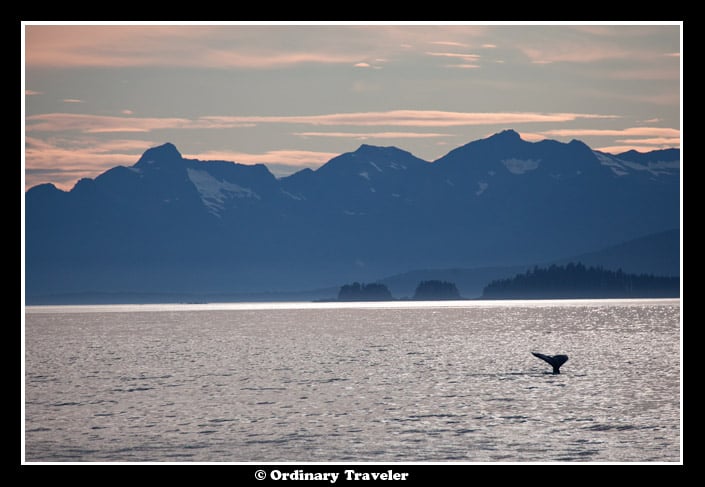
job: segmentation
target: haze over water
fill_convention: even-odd
[[[482,462],[566,461],[571,462],[676,462],[680,460],[680,305],[678,300],[579,301],[429,302],[346,304],[329,303],[51,307],[27,307],[25,334],[25,444],[27,461],[206,461],[259,462],[271,461]],[[530,355],[530,351],[571,356],[558,375],[551,375],[548,365]]]

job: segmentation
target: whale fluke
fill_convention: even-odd
[[[535,352],[531,352],[534,356],[545,361],[550,364],[553,368],[553,374],[560,374],[560,368],[568,359],[568,355],[558,355],[550,356]]]

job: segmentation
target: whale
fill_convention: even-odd
[[[560,374],[560,368],[568,359],[568,355],[558,355],[550,356],[535,352],[531,352],[534,356],[545,361],[550,364],[553,368],[553,374]]]

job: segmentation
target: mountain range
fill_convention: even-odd
[[[179,293],[212,294],[256,292],[287,292],[339,286],[352,281],[368,282],[418,269],[517,268],[584,255],[594,257],[588,264],[613,267],[632,254],[629,272],[652,272],[666,267],[677,273],[678,247],[671,244],[680,224],[680,150],[671,149],[640,153],[632,151],[614,155],[592,150],[582,142],[524,141],[515,131],[507,130],[457,148],[431,163],[395,147],[360,146],[356,151],[337,156],[316,170],[306,169],[278,179],[265,166],[187,159],[170,143],[147,150],[132,167],[117,166],[92,179],[82,179],[67,193],[48,183],[30,188],[25,195],[25,243],[26,301],[41,302],[42,297],[74,293]],[[653,247],[656,233],[669,233],[669,245]],[[633,246],[606,257],[603,250],[626,244]],[[644,251],[638,239],[651,243],[651,252]]]

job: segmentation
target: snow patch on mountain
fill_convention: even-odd
[[[593,151],[593,152],[601,164],[601,165],[609,167],[615,175],[619,176],[623,176],[629,174],[629,171],[623,166],[624,161],[620,161],[619,159],[597,151]]]
[[[254,198],[260,200],[260,196],[249,188],[245,188],[230,182],[218,180],[205,171],[188,168],[187,171],[188,177],[197,189],[204,204],[209,210],[209,212],[219,217],[221,212],[225,207],[224,203],[227,199],[234,198]]]
[[[298,194],[299,195],[296,195],[284,190],[281,190],[281,193],[290,198],[297,201],[302,201],[307,199],[302,195]]]
[[[479,196],[485,192],[485,191],[488,187],[489,186],[487,182],[483,181],[479,181],[481,182],[478,182],[478,190],[474,193],[478,196]]]
[[[520,175],[530,171],[536,170],[539,166],[541,160],[535,160],[529,159],[525,160],[512,158],[513,159],[506,159],[501,161],[504,166],[506,167],[509,172],[516,175]]]
[[[671,169],[678,169],[680,165],[680,161],[658,161],[648,162],[648,165],[626,160],[597,151],[593,152],[602,165],[610,168],[616,175],[621,176],[629,174],[629,170],[638,171],[645,171],[655,176],[669,174]]]
[[[358,175],[369,181],[370,180],[369,173],[365,171],[362,172],[358,174]]]
[[[624,165],[628,167],[637,171],[647,171],[652,174],[656,176],[669,173],[669,171],[664,171],[664,169],[675,169],[679,168],[679,161],[671,161],[667,162],[661,161],[653,162],[649,162],[648,165],[649,166],[630,161],[621,161]]]
[[[399,164],[399,163],[393,161],[391,162],[390,162],[388,167],[394,170],[406,170],[407,168],[407,166],[403,164]]]
[[[377,164],[372,161],[369,161],[369,164],[373,166],[379,173],[384,172],[383,171]]]

